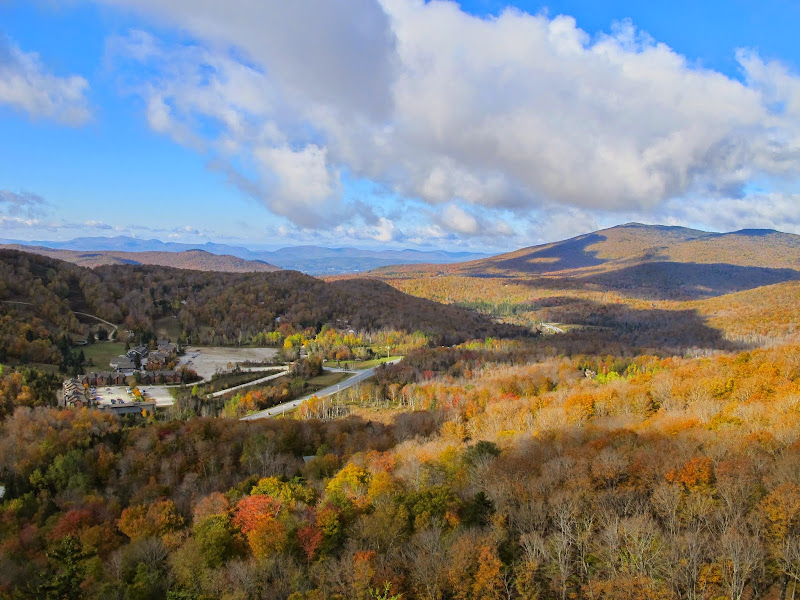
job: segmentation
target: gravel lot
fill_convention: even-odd
[[[193,369],[204,379],[209,378],[217,372],[229,371],[235,363],[249,361],[257,362],[271,360],[279,351],[273,348],[238,348],[216,347],[196,347],[190,346],[185,348],[185,353],[180,358],[179,364],[186,365]]]

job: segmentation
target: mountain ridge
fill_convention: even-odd
[[[404,249],[400,250],[373,250],[350,247],[332,248],[312,245],[288,246],[273,250],[251,250],[247,247],[208,242],[201,244],[189,244],[177,242],[164,242],[157,239],[146,240],[124,236],[102,237],[79,237],[68,241],[27,241],[0,239],[0,243],[9,246],[39,247],[54,250],[66,250],[78,252],[154,252],[175,253],[193,250],[200,250],[219,255],[228,255],[249,261],[260,261],[285,269],[297,270],[314,275],[337,274],[361,272],[396,264],[447,263],[488,257],[490,255],[463,251],[427,250]]]
[[[556,290],[613,291],[644,299],[700,299],[787,281],[800,280],[800,236],[771,230],[741,230],[734,232],[716,233],[680,227],[628,223],[551,243],[528,247],[484,259],[446,265],[402,265],[375,270],[369,275],[387,281],[422,281],[433,277],[476,278],[515,281],[541,293]],[[398,283],[398,289],[408,289]]]
[[[744,229],[733,232],[708,232],[684,227],[627,223],[554,242],[531,246],[486,258],[443,266],[439,265],[406,265],[375,271],[376,276],[422,274],[436,270],[455,275],[538,275],[542,276],[587,274],[612,267],[658,261],[709,264],[723,263],[737,266],[800,269],[800,236],[773,230],[755,229]],[[792,251],[787,255],[764,255],[763,251],[772,248]]]

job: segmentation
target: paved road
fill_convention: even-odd
[[[250,382],[215,392],[210,395],[213,397],[218,397],[231,392],[244,388],[252,386],[278,378],[284,376],[290,367],[288,366],[281,366],[277,367],[272,367],[268,370],[280,369],[280,373],[273,374]]]
[[[241,420],[253,420],[273,417],[291,411],[298,407],[307,400],[315,396],[318,398],[328,397],[364,381],[373,376],[376,369],[380,368],[380,364],[379,366],[368,369],[355,372],[354,376],[338,384],[323,389],[319,391],[302,397],[252,414],[242,418]],[[399,362],[400,358],[390,362],[392,363]]]

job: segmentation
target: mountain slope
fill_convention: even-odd
[[[654,226],[631,223],[579,236],[559,242],[526,248],[485,259],[449,265],[431,265],[399,266],[376,270],[373,275],[384,280],[425,278],[435,275],[512,279],[536,290],[566,290],[615,291],[634,297],[649,299],[690,299],[714,296],[800,279],[800,236],[765,230],[747,230],[719,234],[678,227]]]

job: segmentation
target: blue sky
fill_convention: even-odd
[[[583,1],[501,3],[494,0],[425,3],[420,0],[266,1],[161,0],[33,1],[4,0],[0,10],[0,238],[31,240],[120,235],[188,242],[216,241],[263,247],[305,244],[466,249],[495,252],[550,241],[632,220],[693,226],[711,230],[765,227],[800,233],[800,152],[800,50],[792,40],[800,6],[792,1],[669,2]]]

